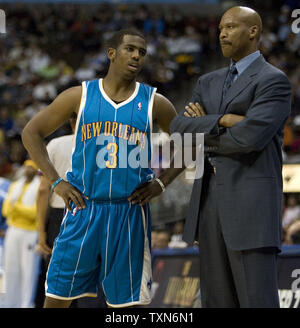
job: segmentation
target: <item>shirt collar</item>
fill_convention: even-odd
[[[238,73],[238,75],[242,74],[243,71],[254,61],[260,56],[260,51],[258,50],[241,59],[237,62],[235,63]],[[231,60],[230,68],[233,64],[233,61]]]

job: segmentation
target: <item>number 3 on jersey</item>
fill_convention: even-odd
[[[118,145],[115,143],[110,142],[109,144],[108,142],[106,149],[110,152],[108,153],[109,157],[109,160],[106,161],[106,167],[112,169],[116,168],[117,164],[117,157]]]

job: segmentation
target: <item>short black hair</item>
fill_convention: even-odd
[[[117,49],[122,42],[123,42],[123,38],[125,35],[129,35],[138,36],[145,40],[146,42],[146,39],[144,35],[139,31],[137,29],[131,28],[127,28],[129,29],[122,29],[114,33],[110,39],[106,42],[106,47],[108,48],[112,48]]]

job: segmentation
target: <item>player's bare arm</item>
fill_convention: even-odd
[[[220,118],[219,122],[219,126],[226,127],[224,128],[229,128],[242,121],[245,117],[245,116],[234,114],[227,113],[229,114],[225,114]],[[205,111],[201,105],[197,102],[195,104],[193,103],[189,103],[185,108],[184,116],[189,117],[196,118],[207,115]]]
[[[42,110],[27,123],[22,133],[22,141],[30,156],[35,162],[48,180],[51,185],[60,177],[51,162],[49,158],[45,144],[43,139],[56,130],[65,123],[73,112],[77,113],[79,108],[81,97],[81,86],[70,88],[61,93],[53,102]],[[84,201],[80,192],[70,184],[65,181],[61,181],[55,188],[54,191],[62,197],[68,209],[71,210],[71,201],[73,201],[78,208],[78,209],[85,208]]]
[[[153,111],[153,121],[156,121],[162,130],[170,135],[170,130],[169,130],[171,122],[177,114],[175,109],[173,105],[167,98],[162,95],[157,93],[154,98]],[[131,204],[139,203],[143,205],[148,202],[152,198],[157,196],[162,193],[163,189],[157,180],[153,180],[136,189],[135,192],[127,199],[133,203]],[[158,178],[162,182],[164,187],[170,184],[186,167],[178,168],[174,168],[174,161],[172,160],[170,164],[170,168],[165,170]]]

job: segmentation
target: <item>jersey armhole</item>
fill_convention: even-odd
[[[152,93],[149,100],[148,109],[148,117],[150,129],[150,133],[152,133],[153,127],[153,107],[154,99],[157,89],[158,88],[153,88]]]
[[[81,119],[82,114],[86,103],[87,90],[87,86],[85,81],[83,81],[82,84],[82,91],[79,109],[78,112],[76,122],[75,129],[72,142],[72,154],[71,156],[69,168],[66,171],[65,176],[68,181],[67,176],[72,170],[73,165],[72,164],[73,156],[76,146],[76,142],[78,130],[79,123]]]
[[[148,118],[150,130],[150,140],[151,152],[151,156],[152,158],[153,150],[153,142],[152,138],[153,124],[153,107],[154,99],[157,89],[158,88],[153,88],[152,93],[149,100],[148,109]]]
[[[84,109],[86,101],[86,97],[87,91],[86,83],[84,80],[82,83],[82,92],[81,97],[80,104],[77,117],[75,128],[74,134],[76,139],[77,132],[83,109]]]

